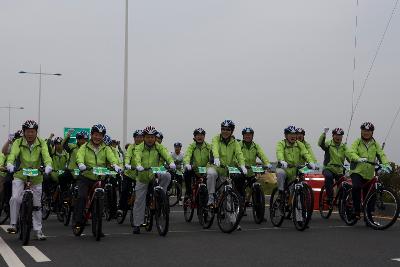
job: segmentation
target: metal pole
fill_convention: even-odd
[[[41,107],[41,78],[42,76],[41,65],[40,63],[39,79],[39,99],[38,114],[38,123],[40,129],[40,123]],[[39,133],[39,130],[38,131]]]
[[[128,0],[126,0],[125,13],[125,48],[124,69],[124,85],[123,106],[123,146],[125,146],[127,142],[127,110],[128,90]]]

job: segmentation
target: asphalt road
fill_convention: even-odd
[[[398,222],[390,229],[383,231],[374,231],[360,222],[354,227],[346,227],[336,214],[329,220],[321,219],[318,212],[314,213],[309,229],[303,232],[296,231],[291,221],[284,221],[282,228],[274,228],[269,221],[258,225],[253,222],[251,211],[248,209],[248,216],[243,218],[241,223],[242,231],[237,231],[231,234],[222,234],[215,221],[210,230],[202,230],[195,216],[192,223],[184,223],[182,207],[172,208],[170,230],[166,237],[161,237],[154,231],[149,233],[144,231],[139,235],[132,235],[128,217],[123,225],[119,225],[114,221],[105,223],[104,230],[106,237],[99,242],[94,241],[89,227],[85,229],[85,236],[73,237],[71,227],[65,227],[52,215],[45,223],[45,233],[49,236],[47,241],[33,241],[29,244],[35,247],[51,261],[37,263],[23,247],[15,235],[10,235],[0,228],[0,266],[8,266],[4,258],[10,259],[8,247],[25,266],[55,266],[59,267],[66,266],[188,266],[373,266],[400,266],[400,226]]]

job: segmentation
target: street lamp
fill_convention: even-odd
[[[127,111],[128,91],[128,0],[126,0],[125,3],[125,40],[124,61],[124,84],[123,105],[123,139],[122,141],[123,145],[127,145]]]
[[[42,76],[60,76],[63,74],[57,73],[45,73],[41,71],[41,66],[40,64],[40,68],[39,72],[32,72],[20,71],[17,73],[21,74],[24,74],[39,75],[39,97],[38,114],[38,123],[40,126],[40,122],[41,106],[41,82]]]
[[[23,107],[18,107],[12,106],[9,104],[8,106],[4,106],[0,107],[1,108],[8,109],[8,134],[12,133],[11,132],[11,109],[19,109],[21,110],[25,108]]]

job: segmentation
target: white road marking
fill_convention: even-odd
[[[11,226],[9,225],[0,225],[0,226],[7,234],[7,229]]]
[[[47,262],[51,261],[48,257],[44,255],[41,251],[34,246],[23,246],[23,249],[37,262]]]
[[[400,262],[400,258],[395,258],[390,260],[395,261],[396,261]]]
[[[0,254],[3,258],[9,267],[23,267],[25,266],[22,262],[17,256],[5,242],[0,236]]]

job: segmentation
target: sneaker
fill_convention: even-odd
[[[10,225],[10,226],[7,230],[8,233],[11,234],[16,234],[17,232],[16,225]]]
[[[43,234],[42,230],[37,230],[39,231],[35,231],[35,236],[37,240],[45,240],[48,238]]]
[[[133,226],[133,234],[140,234],[140,227],[138,226]]]

